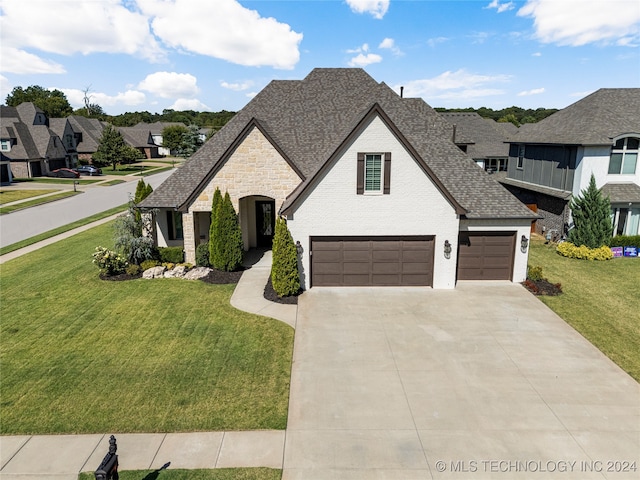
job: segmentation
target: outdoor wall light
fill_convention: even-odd
[[[452,248],[450,242],[447,240],[445,240],[444,247],[444,255],[446,259],[450,259],[451,255]]]
[[[528,246],[529,241],[527,237],[524,235],[522,235],[521,240],[521,249],[522,253],[526,253]]]
[[[303,248],[300,242],[301,241],[296,241],[296,247],[297,253],[300,257],[301,256],[303,252]]]

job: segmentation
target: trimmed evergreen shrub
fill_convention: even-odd
[[[603,246],[596,248],[590,248],[584,245],[577,246],[570,242],[564,242],[559,244],[556,250],[560,255],[570,258],[592,260],[609,260],[613,258],[613,254],[611,250],[608,246]]]
[[[541,266],[537,266],[533,267],[532,266],[528,266],[527,273],[527,279],[534,281],[537,281],[545,279],[544,278],[543,274],[543,270]]]
[[[213,197],[212,202],[211,217],[209,237],[209,262],[212,266],[214,262],[216,244],[215,239],[217,226],[219,215],[219,210],[223,200],[220,190],[216,187]]]
[[[184,252],[182,247],[158,247],[160,261],[163,263],[175,263],[175,264],[183,262],[184,258]]]
[[[613,247],[617,247],[632,246],[640,247],[640,235],[633,236],[620,235],[610,238],[609,246]]]
[[[206,267],[210,267],[211,265],[209,257],[209,245],[205,243],[199,244],[196,248],[196,266]]]
[[[160,265],[160,262],[156,260],[152,259],[148,260],[144,260],[140,265],[141,270],[144,271],[149,269]]]
[[[272,263],[271,278],[273,287],[278,296],[282,297],[294,295],[300,292],[300,280],[298,268],[297,250],[284,218],[276,218],[272,250]]]
[[[125,273],[129,275],[134,276],[139,274],[141,270],[141,268],[139,265],[131,264],[126,267],[125,272]]]
[[[242,265],[243,249],[242,236],[238,218],[228,193],[226,192],[222,203],[219,208],[215,227],[213,267],[222,271],[235,271]]]
[[[609,244],[612,234],[612,225],[610,217],[611,209],[609,198],[602,197],[600,190],[596,186],[595,178],[592,173],[588,188],[581,191],[581,195],[572,199],[570,206],[575,227],[569,232],[568,241],[576,245],[584,245],[593,249]]]

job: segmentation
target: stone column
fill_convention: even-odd
[[[182,215],[184,243],[185,261],[194,265],[196,262],[196,246],[194,218],[193,213],[183,213]]]

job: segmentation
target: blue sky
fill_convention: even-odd
[[[516,1],[490,0],[283,0],[0,0],[0,94],[3,100],[13,87],[35,85],[63,90],[74,108],[82,107],[83,91],[88,88],[92,103],[99,103],[108,114],[139,111],[161,112],[164,108],[218,111],[240,109],[259,91],[273,79],[303,79],[314,67],[362,67],[374,78],[397,90],[404,85],[406,96],[421,97],[433,107],[489,107],[497,109],[515,105],[527,108],[563,108],[601,87],[640,87],[640,0],[536,0]]]

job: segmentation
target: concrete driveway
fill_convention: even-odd
[[[424,289],[315,288],[301,296],[298,309],[289,417],[284,456],[284,480],[368,479],[560,479],[640,479],[640,385],[518,284],[498,282],[486,283],[468,282],[451,291]]]

